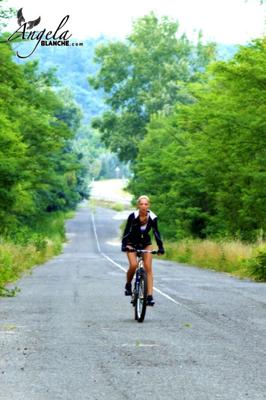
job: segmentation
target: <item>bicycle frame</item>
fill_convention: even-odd
[[[133,294],[134,297],[134,292],[139,292],[140,279],[143,275],[145,272],[144,266],[143,253],[140,253],[140,255],[137,251],[137,266],[138,264],[135,274],[135,282]]]
[[[137,256],[137,268],[135,274],[135,283],[134,290],[139,290],[139,286],[141,274],[143,274],[143,271],[145,271],[144,266],[144,262],[143,255],[146,253],[154,254],[158,254],[158,251],[156,250],[152,250],[132,249],[131,252],[136,252]],[[133,295],[134,297],[134,293],[133,291]]]
[[[131,303],[135,309],[135,319],[139,322],[143,322],[145,316],[146,310],[147,288],[147,279],[146,272],[144,266],[144,262],[143,255],[146,253],[157,254],[159,253],[155,250],[130,249],[131,252],[136,252],[137,256],[137,268],[135,274],[135,280]]]

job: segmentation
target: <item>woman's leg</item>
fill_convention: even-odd
[[[132,280],[134,276],[137,266],[137,258],[136,253],[131,252],[127,252],[127,256],[129,261],[129,268],[127,272],[127,283],[131,283]]]
[[[153,293],[153,280],[152,261],[152,254],[148,253],[144,254],[144,265],[147,275],[147,293],[148,295],[152,295]],[[152,250],[153,246],[151,245],[149,245],[145,247],[145,250]]]

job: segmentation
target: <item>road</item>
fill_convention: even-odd
[[[128,179],[105,179],[107,180],[93,181],[92,185],[90,197],[93,199],[102,200],[122,204],[128,207],[131,203],[132,195],[124,190],[128,182]]]
[[[34,269],[32,274],[24,277],[17,283],[22,290],[15,298],[0,298],[0,400],[7,400],[108,400],[165,400],[238,400],[242,399],[261,400],[266,398],[266,285],[237,279],[221,273],[158,259],[154,259],[155,286],[155,308],[148,308],[145,321],[141,324],[134,321],[133,310],[123,292],[127,262],[124,254],[120,252],[119,233],[120,218],[126,216],[109,209],[97,208],[93,214],[84,202],[73,219],[67,222],[68,241],[62,254]]]

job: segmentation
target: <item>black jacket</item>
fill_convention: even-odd
[[[163,244],[158,228],[157,216],[150,210],[148,210],[148,219],[146,227],[144,231],[141,230],[141,225],[139,215],[139,210],[135,210],[137,211],[131,213],[128,217],[127,223],[122,237],[122,251],[124,251],[126,246],[129,244],[133,245],[142,244],[146,245],[151,243],[151,239],[149,233],[152,228],[152,232],[153,231],[157,245],[159,249],[163,249]]]

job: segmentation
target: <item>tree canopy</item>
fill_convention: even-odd
[[[0,82],[0,225],[2,234],[23,224],[29,224],[46,213],[55,210],[73,208],[80,199],[88,195],[85,171],[81,161],[73,148],[73,141],[81,116],[79,109],[68,93],[68,101],[64,100],[65,93],[53,90],[56,80],[52,72],[39,72],[37,61],[31,61],[22,65],[16,64],[13,60],[13,51],[8,43],[1,43]]]
[[[169,237],[199,236],[232,237],[253,241],[264,234],[266,226],[265,203],[266,198],[265,143],[266,128],[264,116],[266,112],[266,54],[265,39],[259,39],[246,46],[242,46],[233,59],[227,62],[218,61],[212,64],[201,83],[194,83],[187,86],[195,101],[193,104],[178,104],[170,116],[154,116],[147,128],[147,134],[139,147],[139,152],[134,169],[135,175],[129,186],[136,196],[141,192],[149,193],[164,223],[164,230]]]
[[[102,116],[94,119],[93,126],[99,130],[103,141],[112,151],[116,151],[121,160],[127,161],[136,159],[139,142],[144,138],[147,124],[150,120],[151,115],[159,111],[168,114],[176,102],[185,103],[191,103],[192,99],[186,91],[185,83],[197,80],[199,71],[203,70],[215,54],[214,44],[203,45],[200,36],[197,44],[193,45],[184,34],[177,37],[178,23],[166,17],[158,18],[152,13],[139,19],[134,23],[132,32],[125,42],[115,41],[97,46],[95,60],[100,66],[99,72],[88,80],[95,89],[104,89],[106,103],[109,107],[108,111],[104,112]]]

